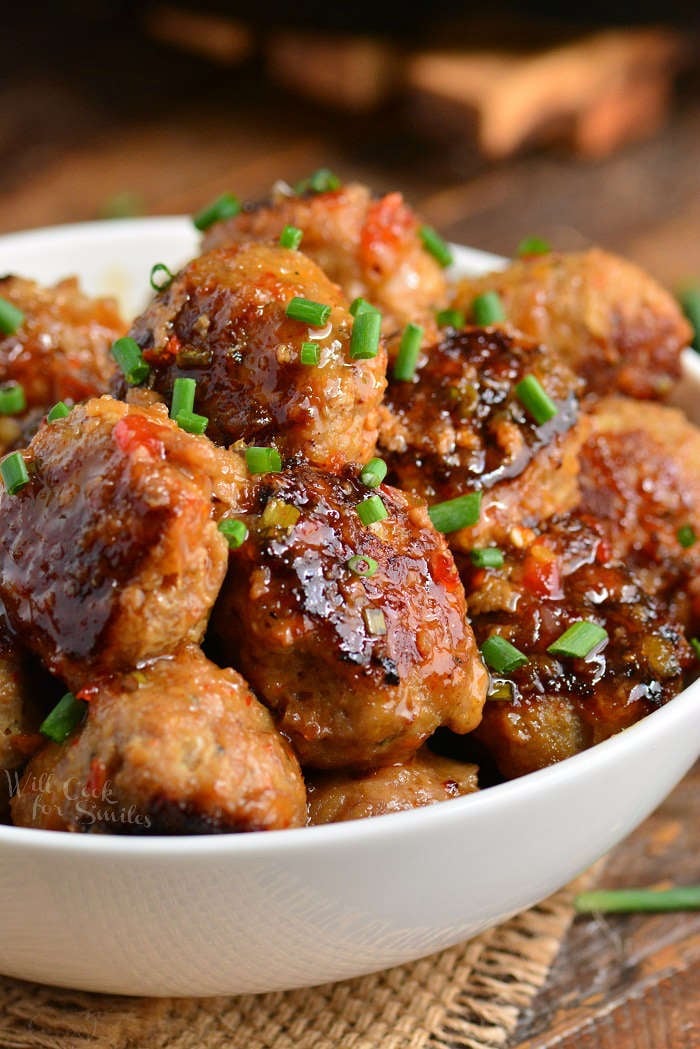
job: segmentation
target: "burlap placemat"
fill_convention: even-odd
[[[0,1048],[5,1049],[497,1049],[504,1046],[518,1019],[544,981],[573,916],[572,896],[592,881],[592,870],[545,902],[474,939],[429,958],[375,975],[310,989],[229,998],[193,999],[136,999],[68,991],[0,977]]]

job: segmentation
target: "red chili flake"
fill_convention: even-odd
[[[97,758],[93,758],[90,763],[90,768],[88,776],[86,780],[86,788],[89,794],[94,797],[100,796],[106,783],[107,775],[107,769],[104,763]]]
[[[167,358],[171,357],[175,358],[181,350],[182,344],[179,338],[174,333],[163,347],[143,350],[142,355],[144,359],[149,363],[155,363],[162,362]]]
[[[536,542],[530,548],[524,562],[523,573],[523,583],[528,590],[540,597],[557,599],[563,597],[561,582],[561,575],[557,555],[548,547],[544,543]]]
[[[141,415],[134,414],[125,416],[115,425],[113,432],[115,441],[123,452],[129,454],[140,449],[144,449],[154,458],[165,459],[165,446],[159,435],[160,427]]]
[[[79,691],[75,693],[77,699],[82,701],[89,702],[98,694],[99,686],[96,682],[85,686]]]
[[[606,564],[612,559],[612,546],[608,539],[601,539],[598,544],[595,555],[596,561],[600,564]]]
[[[460,584],[460,580],[458,572],[452,557],[440,552],[432,554],[429,560],[429,567],[432,579],[435,583],[443,586],[446,590],[451,591],[455,590]]]
[[[417,228],[416,217],[404,202],[401,193],[393,192],[370,204],[360,238],[360,258],[364,266],[381,271],[392,265],[401,246],[408,234]]]

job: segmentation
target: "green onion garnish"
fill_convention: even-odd
[[[191,378],[180,377],[175,379],[172,392],[170,416],[172,419],[176,419],[180,412],[193,413],[197,384],[195,380]]]
[[[539,427],[558,415],[558,409],[556,405],[547,394],[535,376],[529,373],[516,386],[514,391],[517,398]]]
[[[700,660],[700,639],[694,637],[690,639],[690,644],[698,660]]]
[[[4,298],[0,298],[0,333],[7,334],[14,334],[23,323],[25,319],[25,314],[13,304]]]
[[[52,423],[68,416],[71,409],[62,401],[58,401],[47,414],[47,422]]]
[[[693,886],[682,886],[661,890],[639,888],[612,890],[600,890],[581,893],[574,898],[575,909],[580,913],[628,913],[643,912],[658,913],[674,911],[700,910],[700,885]]]
[[[584,620],[579,620],[574,623],[554,642],[546,648],[550,654],[575,658],[585,658],[603,642],[608,639],[607,631],[595,622]]]
[[[368,632],[372,635],[377,636],[381,636],[387,633],[385,618],[382,610],[375,608],[364,608],[363,614]]]
[[[487,665],[497,673],[510,673],[529,662],[528,657],[500,635],[494,634],[487,638],[484,642],[481,649],[482,655]]]
[[[680,304],[684,313],[691,325],[694,331],[694,336],[691,344],[696,351],[700,352],[700,286],[691,286],[680,291],[678,296]]]
[[[208,417],[185,410],[180,410],[174,418],[174,420],[180,428],[189,433],[195,435],[203,435],[207,428],[209,420]]]
[[[376,573],[378,566],[377,561],[370,557],[365,555],[353,555],[347,562],[348,568],[354,573],[363,578],[368,578],[372,576]]]
[[[218,530],[225,538],[228,544],[229,548],[234,549],[239,548],[249,535],[247,527],[242,521],[233,519],[226,519],[219,522],[218,526]]]
[[[690,548],[697,542],[697,536],[693,527],[691,524],[684,524],[676,531],[677,539],[680,545],[684,548]]]
[[[441,327],[450,327],[456,329],[460,329],[464,327],[466,323],[466,319],[464,311],[453,308],[448,308],[437,312],[436,316],[437,324]]]
[[[300,510],[295,506],[280,499],[270,498],[266,505],[260,521],[261,527],[266,530],[271,529],[292,529],[301,516]]]
[[[303,322],[314,327],[321,327],[327,323],[331,313],[331,306],[300,297],[293,297],[286,307],[286,315],[292,319]]]
[[[248,469],[251,474],[259,474],[280,472],[282,468],[281,456],[277,449],[273,447],[267,447],[251,446],[246,449],[245,454],[246,462]]]
[[[127,336],[116,340],[111,347],[111,353],[129,385],[137,385],[145,381],[151,372],[148,364],[143,358],[141,348],[133,338]]]
[[[436,230],[429,226],[424,225],[419,228],[419,235],[425,248],[436,260],[443,267],[450,266],[454,260],[453,255],[449,247],[442,237],[438,234]]]
[[[226,192],[200,210],[193,218],[193,223],[198,230],[203,232],[215,223],[227,219],[234,217],[241,211],[241,202],[234,194]]]
[[[164,263],[155,263],[151,269],[149,280],[151,286],[154,291],[159,292],[166,290],[171,284],[175,276]]]
[[[26,398],[23,386],[16,382],[11,382],[0,388],[0,415],[5,416],[18,414],[25,410],[26,406]]]
[[[374,310],[360,311],[354,319],[350,345],[350,356],[354,359],[372,359],[378,355],[380,341],[382,317],[379,311]]]
[[[292,250],[297,250],[302,242],[303,236],[303,232],[300,228],[290,225],[286,225],[281,232],[279,239],[280,246]]]
[[[388,517],[388,512],[382,500],[379,495],[375,494],[357,504],[356,509],[361,521],[367,526],[383,520]]]
[[[0,475],[7,491],[11,495],[16,494],[29,483],[29,475],[26,464],[21,452],[15,451],[4,458],[0,463]]]
[[[518,246],[517,251],[518,256],[522,257],[546,254],[552,251],[550,243],[546,240],[537,236],[528,236],[521,240]]]
[[[413,381],[417,362],[420,352],[424,331],[423,326],[409,323],[404,330],[401,340],[399,350],[393,369],[393,378],[398,381]]]
[[[360,473],[360,479],[365,486],[372,488],[377,487],[385,478],[387,474],[387,464],[382,458],[374,457],[363,467]]]
[[[498,292],[491,290],[481,294],[475,298],[472,304],[472,313],[476,324],[483,327],[493,325],[504,322],[506,318],[505,310]]]
[[[321,168],[316,171],[310,176],[296,183],[294,189],[296,194],[299,195],[309,192],[320,193],[331,192],[341,188],[342,184],[341,180],[333,172],[326,168]]]
[[[366,312],[378,312],[376,308],[372,304],[362,297],[358,297],[353,300],[349,308],[349,311],[354,318],[359,314]]]
[[[65,694],[40,725],[39,732],[58,744],[63,744],[83,719],[87,708],[87,703],[79,700],[70,692]]]
[[[431,520],[435,528],[442,533],[448,534],[473,525],[479,520],[482,494],[479,490],[429,507],[428,512]]]
[[[504,556],[501,550],[495,546],[488,548],[475,548],[470,551],[470,558],[473,565],[483,568],[495,568],[503,566],[504,562]]]
[[[303,342],[300,351],[300,361],[303,365],[316,366],[319,364],[319,349],[318,345],[312,342]]]

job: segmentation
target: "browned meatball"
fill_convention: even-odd
[[[663,604],[646,593],[630,569],[612,557],[603,529],[592,520],[566,516],[552,523],[525,549],[506,549],[503,568],[478,569],[465,563],[462,567],[475,634],[481,645],[493,634],[501,635],[530,660],[508,674],[493,674],[490,696],[476,734],[493,755],[504,776],[515,777],[564,759],[622,730],[670,699],[683,687],[685,672],[694,665],[694,656],[680,626]],[[607,630],[608,638],[584,658],[553,655],[547,648],[578,620],[592,621]]]
[[[51,742],[30,763],[12,805],[12,819],[16,825],[55,830],[141,834],[215,833],[278,829],[303,825],[306,817],[305,790],[299,767],[286,741],[276,732],[269,713],[259,704],[239,674],[213,666],[196,647],[185,646],[172,657],[160,659],[131,674],[106,680],[92,689],[85,722],[63,746]]]
[[[231,556],[229,570],[213,619],[214,630],[222,642],[222,656],[242,671],[262,700],[276,712],[280,729],[289,736],[303,764],[321,768],[378,765],[406,760],[437,727],[444,724],[463,734],[477,725],[486,689],[486,675],[467,622],[463,590],[451,556],[442,537],[431,526],[425,505],[386,485],[372,491],[383,501],[388,517],[365,527],[355,507],[371,494],[350,468],[341,476],[330,476],[306,465],[264,478],[251,511],[243,516],[251,535]],[[360,573],[377,565],[372,575],[357,574],[349,560],[358,556]]]
[[[126,327],[113,300],[108,298],[91,298],[83,294],[75,278],[63,280],[51,288],[43,288],[31,280],[11,276],[0,279],[0,296],[22,311],[24,319],[14,334],[0,335],[0,385],[17,381],[23,387],[27,404],[29,425],[36,429],[43,414],[57,401],[77,402],[107,391],[115,367],[109,352],[112,342],[124,333]],[[0,451],[16,443],[21,435],[21,417],[0,417]]]
[[[413,321],[434,326],[434,310],[446,302],[447,288],[443,270],[425,248],[419,235],[420,221],[396,191],[375,200],[366,186],[350,184],[335,191],[316,194],[292,195],[277,191],[270,204],[248,208],[234,218],[216,224],[206,234],[203,247],[207,250],[225,245],[253,240],[277,239],[287,224],[303,230],[302,250],[319,264],[329,278],[339,284],[349,299],[362,295],[383,311],[386,333]]]
[[[347,460],[362,461],[371,455],[376,441],[379,405],[385,385],[386,354],[383,344],[373,359],[354,359],[349,355],[353,319],[338,288],[327,279],[317,265],[299,252],[263,244],[246,244],[211,252],[192,261],[134,324],[132,332],[152,367],[149,383],[169,401],[175,379],[183,375],[197,380],[195,411],[208,417],[207,435],[219,445],[241,441],[256,445],[275,443],[285,457],[300,452],[311,461],[332,468]],[[286,308],[292,297],[301,297],[333,307],[327,326],[317,329],[286,316]],[[301,345],[311,339],[319,349],[319,366],[301,363]]]
[[[448,332],[442,340],[421,356],[413,381],[390,379],[381,416],[379,447],[389,466],[391,482],[433,504],[479,490],[483,492],[480,520],[475,526],[450,534],[449,543],[458,550],[507,540],[513,530],[530,527],[577,504],[578,453],[588,427],[578,420],[577,392],[581,383],[557,356],[514,332],[496,328],[470,328],[461,332]],[[534,376],[553,400],[559,411],[549,422],[538,426],[517,398],[514,388],[528,375]]]
[[[459,282],[455,302],[468,311],[475,296],[493,288],[501,296],[509,322],[526,334],[561,354],[570,367],[584,378],[589,390],[605,395],[616,390],[639,399],[665,397],[680,374],[680,352],[690,342],[691,330],[674,299],[643,271],[630,262],[595,248],[584,253],[535,255],[512,263],[506,270]]]
[[[320,824],[358,819],[422,807],[477,791],[478,787],[478,766],[434,754],[424,746],[409,762],[361,772],[317,773],[307,778],[309,824]]]
[[[230,499],[239,485],[237,461],[202,437],[191,436],[169,420],[163,408],[138,409],[105,397],[75,407],[67,418],[43,426],[25,454],[31,482],[16,494],[0,493],[3,527],[0,536],[0,592],[13,628],[53,671],[77,688],[99,670],[131,668],[140,661],[172,650],[183,640],[200,640],[226,569],[227,544],[212,518],[214,494]]]

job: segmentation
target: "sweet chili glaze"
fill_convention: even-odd
[[[231,552],[229,569],[213,618],[213,630],[219,641],[219,654],[243,673],[262,700],[276,712],[278,725],[291,740],[303,764],[324,768],[386,764],[407,759],[438,726],[445,723],[459,732],[469,731],[478,721],[485,694],[486,676],[467,622],[463,588],[444,540],[431,526],[424,503],[386,486],[368,490],[351,467],[335,477],[300,463],[262,479],[249,512],[240,516],[251,533],[241,547]],[[364,526],[355,507],[369,496],[378,494],[387,510],[386,520]],[[377,566],[373,574],[363,577],[352,570],[348,560],[358,555]],[[277,527],[275,520],[294,521]]]
[[[216,443],[227,445],[240,441],[257,445],[276,444],[285,456],[301,451],[311,461],[332,469],[348,460],[362,461],[372,453],[376,441],[379,405],[385,385],[386,353],[382,344],[373,360],[354,360],[349,353],[353,319],[341,291],[302,252],[256,243],[223,248],[192,260],[135,322],[131,331],[152,369],[148,385],[170,401],[175,378],[188,377],[197,380],[195,411],[208,417],[207,436]],[[286,316],[286,307],[293,297],[302,297],[331,307],[329,322],[319,329]],[[301,363],[301,344],[310,341],[319,349],[318,367]],[[122,378],[115,385],[118,396],[127,392]]]

